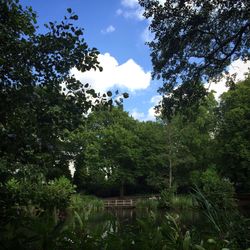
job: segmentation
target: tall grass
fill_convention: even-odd
[[[213,228],[214,232],[221,241],[228,242],[228,246],[232,248],[229,249],[249,249],[250,243],[250,220],[242,216],[236,206],[234,210],[231,209],[227,210],[224,207],[220,208],[208,200],[199,188],[195,187],[193,196],[196,201],[203,210],[210,224]]]
[[[136,203],[136,209],[145,209],[149,211],[156,211],[158,207],[159,203],[159,201],[154,199],[144,199],[142,200],[138,200]]]
[[[170,202],[170,206],[175,209],[189,209],[193,208],[198,205],[197,204],[193,198],[189,195],[177,195],[172,197]]]
[[[85,211],[96,212],[100,211],[104,209],[104,202],[101,200],[93,196],[89,196],[78,194],[76,194],[71,196],[69,208],[72,210],[81,211]]]

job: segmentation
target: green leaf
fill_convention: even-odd
[[[110,98],[112,96],[112,92],[110,91],[108,91],[107,94]]]
[[[129,97],[129,94],[125,92],[124,94],[123,92],[123,96],[125,99]]]

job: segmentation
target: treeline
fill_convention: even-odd
[[[226,178],[233,183],[237,191],[242,192],[249,190],[249,164],[250,150],[249,146],[250,80],[248,79],[237,84],[221,96],[219,103],[215,99],[213,93],[208,93],[206,97],[190,103],[191,99],[184,90],[177,89],[171,97],[165,99],[174,112],[159,118],[157,122],[140,122],[134,119],[120,107],[114,107],[110,110],[101,110],[91,113],[85,123],[71,134],[72,147],[76,153],[75,158],[75,171],[74,182],[80,190],[101,196],[118,195],[131,194],[139,193],[156,192],[175,186],[182,192],[186,192],[199,183],[205,172],[216,173],[222,178]],[[196,88],[205,90],[202,84],[195,84]]]

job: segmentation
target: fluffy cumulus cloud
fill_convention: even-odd
[[[250,69],[250,61],[247,61],[246,63],[239,59],[235,61],[228,67],[228,72],[231,76],[235,74],[236,74],[236,79],[235,77],[236,82],[239,81],[244,80],[246,77],[246,73],[248,73]],[[208,84],[206,84],[206,87],[209,88],[210,91],[216,91],[215,96],[217,100],[219,99],[220,95],[228,90],[228,88],[226,85],[226,74],[225,76],[220,82],[216,83],[212,82]]]
[[[143,20],[145,19],[143,15],[144,11],[142,7],[139,5],[138,0],[121,0],[121,2],[122,8],[117,9],[116,14],[122,16],[126,18],[129,18],[139,20]]]
[[[133,118],[141,121],[145,119],[145,114],[143,112],[139,112],[135,107],[130,113]]]
[[[102,34],[106,34],[111,33],[115,31],[115,27],[113,25],[109,25],[106,29],[102,30],[101,31]]]
[[[155,106],[159,104],[161,102],[162,98],[160,95],[156,95],[151,98],[150,102],[153,106],[148,109],[147,113],[144,113],[137,110],[139,109],[134,108],[131,113],[132,116],[136,119],[140,121],[155,121],[155,120],[158,115],[155,110]]]
[[[147,112],[146,114],[142,112],[138,111],[138,109],[136,108],[133,109],[131,113],[130,111],[131,116],[136,119],[140,121],[155,121],[157,115],[155,111],[154,107],[150,107]]]
[[[127,60],[124,64],[119,64],[117,60],[112,56],[108,53],[98,55],[98,60],[103,68],[103,72],[91,70],[83,73],[74,68],[71,70],[71,74],[75,75],[76,79],[77,79],[84,83],[89,83],[95,90],[100,92],[104,92],[114,87],[118,87],[132,91],[138,90],[145,89],[150,85],[151,76],[151,72],[145,72],[141,66],[139,65],[132,59]]]
[[[150,101],[150,102],[153,106],[149,108],[148,113],[146,118],[148,119],[146,120],[155,120],[155,119],[159,114],[156,113],[155,106],[156,106],[160,104],[162,100],[162,96],[158,95],[156,95],[152,97]]]
[[[124,7],[132,8],[136,8],[138,4],[138,0],[122,0],[121,3]]]
[[[137,110],[138,109],[133,109],[131,113],[131,114],[134,118],[139,120],[142,121],[155,120],[158,114],[156,112],[154,108],[156,105],[160,104],[161,100],[162,100],[162,96],[158,95],[156,95],[151,98],[150,102],[153,106],[148,109],[148,111],[144,113]],[[250,61],[247,61],[246,63],[241,60],[236,60],[229,66],[227,72],[228,70],[229,75],[233,75],[236,74],[235,82],[240,81],[241,81],[245,79],[246,78],[246,74],[250,72]],[[206,84],[206,86],[210,91],[212,90],[216,92],[215,95],[216,99],[219,100],[220,95],[228,90],[228,88],[226,85],[226,74],[225,76],[221,81],[217,83],[211,82],[210,84]]]
[[[152,97],[150,101],[152,104],[157,105],[161,102],[162,98],[162,96],[158,95],[156,95]]]

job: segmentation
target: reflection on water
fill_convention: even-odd
[[[142,209],[132,209],[117,208],[113,209],[107,209],[101,212],[92,215],[89,219],[89,226],[90,230],[100,231],[119,232],[123,232],[129,229],[129,231],[135,231],[137,226],[137,219],[142,220],[150,216],[152,212]],[[199,210],[193,210],[192,209],[178,211],[176,210],[161,210],[153,211],[156,219],[156,224],[160,225],[168,213],[179,220],[183,230],[192,230],[195,228],[201,233],[205,234],[209,229],[208,222],[206,216]]]

